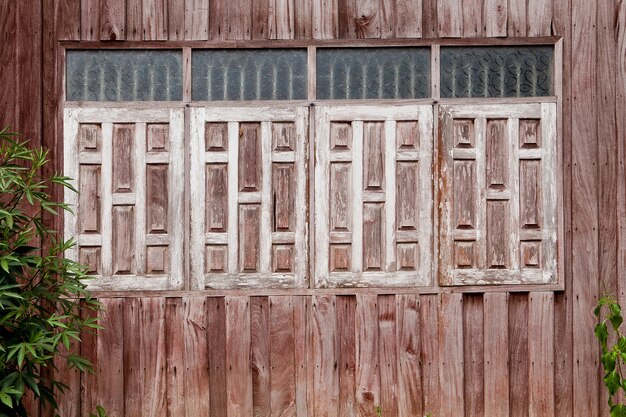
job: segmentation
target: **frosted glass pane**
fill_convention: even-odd
[[[307,98],[307,49],[211,49],[192,51],[192,100],[207,101],[236,100],[290,100]]]
[[[68,101],[182,101],[182,52],[177,50],[68,50],[67,54],[66,93]]]
[[[509,46],[505,47],[441,47],[441,96],[446,98],[465,97],[526,97],[549,96],[554,95],[554,51],[552,46]]]
[[[317,99],[405,99],[424,98],[430,96],[430,48],[318,48],[317,53]]]

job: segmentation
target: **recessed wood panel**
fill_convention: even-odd
[[[519,122],[519,144],[520,148],[527,149],[539,148],[542,146],[541,135],[541,125],[540,120],[534,119],[521,119]]]
[[[239,209],[239,237],[240,247],[239,266],[241,272],[254,272],[258,271],[260,251],[260,218],[261,210],[259,205],[241,205]]]
[[[419,194],[417,190],[419,182],[419,162],[397,162],[396,169],[396,185],[397,189],[396,198],[396,222],[398,230],[417,230],[419,218]]]
[[[228,262],[227,264],[228,248],[226,245],[207,245],[205,251],[205,273],[220,273],[227,272]]]
[[[148,165],[146,168],[146,205],[147,233],[168,233],[168,196],[169,192],[168,187],[168,165]]]
[[[350,163],[332,163],[330,166],[330,231],[348,231],[352,230],[352,172]]]
[[[79,169],[79,205],[78,220],[80,233],[101,233],[101,189],[101,169],[100,165],[81,165]]]
[[[213,152],[220,152],[228,150],[227,123],[217,122],[210,122],[205,124],[205,147],[206,151]]]
[[[384,180],[385,170],[384,161],[385,157],[384,128],[384,124],[380,122],[366,122],[364,125],[363,150],[363,185],[365,190],[382,190],[384,187]]]
[[[538,240],[539,241],[522,241],[520,244],[520,264],[522,268],[529,269],[537,269],[542,267],[541,258],[541,252],[542,242]]]
[[[457,119],[453,121],[453,128],[454,140],[453,138],[454,147],[461,148],[475,148],[475,139],[474,120],[470,119]]]
[[[93,152],[97,152],[101,151],[102,141],[101,125],[97,124],[81,124],[79,134],[79,150],[82,151]]]
[[[146,249],[146,270],[148,274],[164,274],[169,273],[169,248],[166,246],[148,246]]]
[[[488,268],[510,268],[510,263],[509,226],[510,222],[509,205],[509,201],[487,201],[486,213],[487,219],[487,264]]]
[[[396,247],[397,265],[397,271],[414,271],[418,269],[419,265],[419,247],[418,243],[398,243]]]
[[[295,139],[296,135],[294,123],[272,123],[272,147],[273,151],[295,151]]]
[[[101,247],[81,247],[79,251],[79,262],[83,265],[88,266],[87,274],[100,275],[101,273]]]
[[[272,271],[280,273],[289,273],[293,272],[294,249],[292,245],[274,245],[272,249]]]
[[[273,164],[272,187],[273,217],[273,231],[295,231],[295,212],[294,207],[296,198],[295,191],[295,168],[294,164]]]
[[[146,141],[147,149],[146,147],[147,152],[165,152],[169,151],[169,124],[148,124],[147,127],[147,143]]]
[[[475,250],[476,242],[472,241],[455,241],[454,244],[454,252],[455,268],[474,268],[476,265],[476,255]]]
[[[537,229],[541,228],[541,203],[542,199],[541,192],[541,160],[520,160],[520,226],[524,229]]]
[[[351,123],[345,122],[332,122],[330,125],[330,150],[348,150],[352,148],[352,127]]]
[[[241,123],[239,129],[239,191],[245,192],[248,191],[260,191],[261,185],[261,136],[259,123]]]
[[[113,141],[112,145],[113,151],[113,192],[118,193],[128,193],[133,191],[134,187],[134,169],[133,165],[134,157],[134,125],[130,124],[115,124],[113,127]]]
[[[208,164],[206,167],[206,215],[205,227],[207,232],[226,232],[228,223],[228,168],[226,164]]]
[[[396,145],[398,150],[418,150],[420,145],[419,131],[419,127],[418,122],[414,121],[398,121],[396,125]]]
[[[112,210],[112,248],[113,274],[131,274],[133,271],[133,262],[135,250],[135,223],[134,206],[114,206]]]
[[[347,244],[336,244],[334,245],[330,245],[330,249],[329,268],[330,272],[347,271],[351,270],[351,256],[352,250],[351,245]]]
[[[363,271],[378,270],[382,270],[384,265],[384,226],[383,222],[384,216],[384,204],[380,203],[365,203],[363,206]]]
[[[454,223],[454,227],[458,229],[474,229],[476,224],[476,202],[477,197],[476,182],[475,161],[467,160],[455,160],[454,163]]]
[[[507,134],[507,120],[487,120],[486,151],[486,186],[491,189],[502,190],[508,188],[509,164],[509,146]]]

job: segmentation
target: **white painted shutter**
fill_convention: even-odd
[[[439,280],[442,285],[460,285],[546,283],[557,283],[557,201],[558,183],[556,129],[556,103],[539,104],[475,105],[458,105],[440,106],[441,136],[443,140],[439,171],[440,217]]]
[[[74,237],[79,244],[65,255],[90,267],[89,273],[96,278],[87,282],[90,290],[153,290],[180,289],[183,285],[183,234],[184,230],[183,207],[183,132],[184,118],[182,109],[160,109],[136,110],[109,108],[74,108],[65,110],[64,161],[64,173],[73,179],[80,195],[66,190],[65,201],[73,207],[76,214],[67,213],[65,217],[65,238]]]
[[[316,108],[315,143],[316,148],[315,171],[315,283],[317,287],[344,286],[425,286],[431,284],[432,222],[432,107],[411,105],[372,105],[366,106],[337,106]]]
[[[306,215],[307,211],[306,186],[308,107],[211,107],[191,109],[191,282],[192,288],[305,287],[308,264]]]

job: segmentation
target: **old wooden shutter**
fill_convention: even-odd
[[[432,220],[432,107],[411,105],[377,105],[373,106],[345,106],[321,107],[316,109],[315,212],[315,279],[317,287],[336,286],[422,286],[431,284]]]
[[[105,108],[75,109],[65,109],[64,165],[66,174],[74,179],[80,194],[66,192],[65,201],[75,208],[76,215],[67,214],[65,218],[65,237],[74,236],[79,245],[68,252],[67,256],[89,266],[91,274],[97,278],[87,283],[90,289],[107,290],[177,289],[183,286],[183,179],[183,109],[161,109],[139,110]]]
[[[248,107],[243,108],[219,107],[191,109],[191,274],[192,288],[297,287],[305,286],[308,265],[306,216],[307,212],[306,184],[308,108]]]
[[[441,151],[439,173],[440,204],[439,277],[441,285],[539,283],[554,283],[557,279],[557,199],[558,183],[556,129],[556,103],[492,105],[458,105],[440,106]]]

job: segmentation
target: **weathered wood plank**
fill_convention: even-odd
[[[439,311],[439,323],[438,342],[440,365],[440,384],[441,394],[440,415],[453,415],[464,408],[464,375],[463,352],[463,294],[445,293],[441,295]]]
[[[356,310],[356,297],[352,296],[336,296],[336,306],[338,349],[338,356],[337,360],[338,368],[338,385],[339,389],[338,396],[339,416],[353,417],[356,416],[356,388],[355,384],[356,364],[356,342],[355,338],[356,332],[355,324]]]
[[[269,20],[274,17],[269,14],[274,11],[273,7],[275,7],[274,0],[262,0],[253,2],[252,7],[252,15],[251,20],[252,24],[251,33],[251,38],[255,40],[265,40],[271,38],[270,30],[273,29],[275,33],[276,28],[271,26],[276,23]]]
[[[397,26],[396,0],[380,0],[380,26],[381,38],[386,39],[394,38],[396,30],[395,31],[396,24]]]
[[[531,293],[529,297],[529,313],[528,324],[529,358],[530,362],[528,383],[529,387],[529,417],[542,416],[554,416],[554,353],[552,345],[555,336],[554,329],[554,305],[553,293],[543,292],[541,293]],[[589,393],[589,397],[594,397],[593,393]]]
[[[313,21],[312,16],[313,15],[312,2],[306,2],[296,1],[294,5],[294,37],[297,39],[310,39],[313,32],[312,21]]]
[[[595,87],[597,78],[596,73],[597,54],[596,45],[596,9],[583,0],[573,0],[572,5],[572,21],[577,23],[572,26],[572,50],[576,52],[576,65],[572,65],[572,90],[573,94],[572,109],[572,214],[573,234],[572,238],[573,306],[573,341],[573,408],[578,414],[594,417],[598,416],[599,406],[597,393],[599,381],[597,344],[593,331],[595,319],[591,312],[597,300],[598,292],[598,216],[597,137],[596,120],[597,116]],[[529,35],[537,33],[529,29]]]
[[[268,297],[250,297],[250,336],[251,340],[250,347],[251,368],[252,378],[252,393],[253,415],[261,417],[269,417],[271,412],[271,401],[270,346],[270,305]]]
[[[462,7],[457,0],[437,0],[437,11],[438,33],[438,37],[459,37],[462,35],[463,15]]]
[[[485,0],[483,7],[483,15],[484,35],[487,37],[507,37],[507,32],[508,6],[507,0]],[[518,1],[519,3],[523,2]]]
[[[101,12],[100,7],[100,0],[80,0],[81,26],[81,40],[99,40],[100,36],[100,16]]]
[[[210,407],[210,388],[209,361],[210,355],[209,351],[208,338],[213,336],[213,329],[208,328],[208,314],[207,299],[203,297],[183,297],[182,302],[183,313],[182,322],[182,333],[184,350],[184,368],[180,370],[184,372],[184,396],[185,416],[196,416],[209,415]]]
[[[381,38],[381,33],[380,0],[360,0],[356,2],[356,14],[355,18],[357,38]]]
[[[253,399],[250,350],[250,306],[248,297],[226,297],[226,312],[225,316],[226,328],[226,369],[227,411],[226,416],[230,417],[249,416],[253,407]]]
[[[515,293],[510,295],[508,310],[509,360],[509,412],[511,417],[519,417],[523,416],[528,417],[529,397],[529,389],[528,385],[529,371],[528,336],[528,293]]]
[[[130,346],[125,343],[124,351],[128,349],[135,349],[139,351],[140,359],[139,364],[140,368],[141,406],[141,415],[149,417],[159,417],[166,414],[166,385],[165,319],[165,298],[140,298],[139,333],[139,347],[136,343]]]
[[[509,416],[509,349],[508,326],[508,293],[485,293],[484,298],[484,384],[485,389],[484,396],[484,416]]]
[[[379,351],[380,389],[380,400],[379,404],[385,415],[396,416],[399,412],[399,407],[398,405],[399,397],[407,394],[399,391],[399,384],[398,373],[399,369],[398,356],[398,346],[397,329],[398,315],[395,295],[380,295],[378,298],[378,329]]]
[[[617,19],[616,20],[616,37],[617,41],[616,50],[616,62],[617,66],[616,77],[616,129],[617,137],[623,139],[618,141],[618,159],[619,163],[618,186],[618,227],[619,225],[617,271],[624,271],[626,266],[626,171],[624,168],[624,162],[626,155],[626,124],[623,116],[626,112],[626,2],[620,1],[616,8]],[[618,280],[618,297],[621,305],[626,305],[626,291],[623,280]]]
[[[293,298],[289,296],[270,297],[269,335],[270,349],[271,389],[270,393],[272,417],[296,417],[296,365],[295,358],[294,311]]]
[[[125,14],[126,8],[126,4],[125,0],[100,0],[100,24],[99,39],[104,41],[109,40],[125,40],[126,18]]]
[[[167,0],[143,0],[143,8],[142,12],[143,20],[143,40],[168,40],[168,25],[167,23],[168,19]]]
[[[226,346],[226,312],[225,299],[222,297],[207,297],[207,328],[212,330],[207,335],[207,340],[209,367],[210,415],[211,416],[227,416],[227,388],[226,383],[227,379]]]
[[[213,3],[208,0],[185,0],[184,17],[184,33],[185,39],[192,40],[209,40],[209,16],[210,4]]]
[[[124,417],[124,364],[123,360],[124,352],[124,335],[123,331],[124,313],[123,299],[115,299],[105,298],[98,300],[102,303],[103,311],[100,315],[99,324],[104,328],[99,330],[96,345],[98,362],[95,376],[97,380],[103,382],[98,384],[98,389],[96,394],[96,403],[106,406],[107,415],[114,417]],[[94,412],[95,408],[88,411]]]
[[[395,20],[393,24],[396,38],[422,38],[422,28],[423,0],[396,0],[395,5]]]
[[[307,325],[308,321],[307,300],[309,297],[296,296],[292,297],[293,303],[294,325],[294,350],[295,372],[295,390],[296,416],[301,417],[307,417],[308,407],[307,395],[309,376],[307,364]]]
[[[398,376],[398,416],[402,417],[417,416],[423,416],[423,386],[426,384],[422,382],[422,344],[420,327],[420,308],[418,295],[408,294],[406,295],[396,295],[397,333],[396,339]]]
[[[463,336],[463,359],[464,389],[464,408],[466,417],[489,415],[485,413],[485,407],[484,402],[487,385],[491,385],[491,381],[485,380],[486,365],[484,361],[486,345],[493,342],[492,340],[485,338],[483,322],[488,318],[483,316],[483,294],[466,294],[463,298],[463,310],[462,314]]]
[[[251,39],[252,21],[252,10],[249,6],[248,2],[244,0],[232,0],[226,2],[226,14],[227,12],[228,26],[227,39],[232,40],[247,40]]]
[[[295,31],[295,6],[296,0],[270,0],[270,10],[268,14],[269,24],[269,39],[294,39]]]
[[[45,12],[53,12],[55,17],[54,21],[56,28],[55,27],[56,36],[54,40],[81,40],[81,13],[82,7],[80,0],[58,0],[54,2],[54,6],[44,5],[42,10]],[[32,8],[33,6],[29,5],[30,12],[35,16],[37,16]]]
[[[312,336],[310,351],[312,355],[312,362],[309,366],[313,375],[312,400],[312,409],[310,416],[338,417],[338,406],[336,392],[338,392],[338,370],[335,365],[337,356],[337,344],[336,326],[335,297],[330,295],[314,296],[312,300],[312,313],[310,317]]]
[[[376,417],[375,408],[380,402],[380,372],[378,348],[378,326],[375,324],[378,320],[377,311],[377,297],[374,295],[357,295],[356,315],[355,319],[356,339],[356,403],[358,416],[367,416]]]
[[[337,0],[312,0],[312,34],[314,39],[334,39],[338,37],[338,12]]]
[[[516,1],[508,2],[507,9],[508,13],[507,30],[507,35],[510,37],[521,37],[526,36],[527,31],[526,24],[526,1],[518,0]]]
[[[551,1],[537,0],[528,0],[527,7],[527,35],[531,37],[536,36],[551,36],[551,29],[553,6]],[[572,15],[573,20],[576,15]]]
[[[167,0],[167,8],[168,12],[167,21],[167,27],[168,39],[172,41],[185,39],[185,21],[186,5],[182,6],[179,1],[173,0]],[[208,19],[208,8],[205,10]],[[204,30],[208,30],[208,25],[206,25]]]
[[[166,336],[166,347],[167,409],[168,416],[186,416],[186,403],[189,399],[185,391],[185,381],[187,377],[185,368],[186,354],[185,349],[186,343],[185,332],[183,328],[186,323],[184,318],[185,312],[185,305],[181,298],[166,298],[165,314],[166,320],[165,326]],[[208,392],[205,397],[208,399]],[[192,398],[190,402],[195,402]]]
[[[483,0],[462,0],[462,38],[470,38],[483,36],[485,32],[484,29],[487,23],[490,14],[489,3],[488,5],[489,0],[485,0],[483,6]]]
[[[0,58],[5,65],[2,66],[2,72],[0,72],[0,93],[4,98],[0,106],[0,122],[3,126],[11,126],[13,130],[17,129],[18,119],[17,109],[18,105],[17,88],[17,58],[17,9],[9,2],[0,3],[0,27],[2,28],[0,32]]]
[[[124,305],[124,322],[123,326],[124,340],[124,388],[125,392],[124,401],[124,415],[130,417],[140,417],[144,415],[143,410],[143,394],[142,383],[143,385],[142,373],[140,337],[142,327],[144,323],[141,322],[141,298],[130,298],[125,300]],[[82,403],[83,407],[87,406],[89,410],[94,410],[96,404],[90,404],[83,399]],[[91,389],[87,388],[85,392]]]
[[[142,0],[126,0],[126,40],[143,40],[143,11]]]
[[[419,297],[419,312],[420,338],[423,392],[423,411],[437,413],[440,409],[441,396],[439,370],[440,359],[438,346],[439,346],[438,332],[439,326],[439,316],[438,312],[440,295],[424,295]]]

